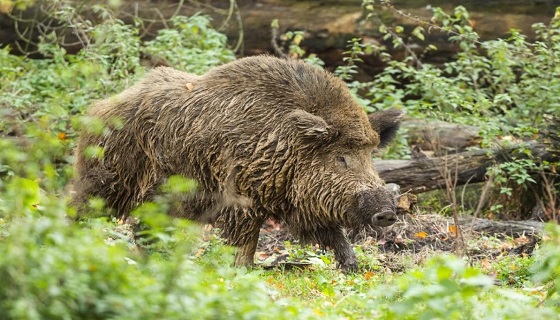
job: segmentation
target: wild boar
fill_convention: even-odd
[[[102,197],[119,218],[125,216],[136,206],[152,199],[169,176],[177,174],[198,181],[197,193],[185,197],[170,214],[198,221],[215,223],[222,229],[224,238],[231,244],[240,247],[235,259],[237,265],[252,265],[260,228],[265,219],[271,217],[285,222],[295,236],[333,249],[338,263],[346,271],[357,270],[356,258],[342,228],[356,228],[366,225],[388,226],[396,221],[394,196],[389,192],[373,167],[372,153],[390,143],[397,131],[404,112],[394,109],[367,114],[353,98],[345,83],[326,71],[297,60],[286,60],[269,56],[254,56],[240,59],[215,68],[200,77],[166,67],[155,68],[140,81],[120,94],[94,104],[88,115],[102,120],[108,127],[102,135],[82,130],[75,153],[75,205],[81,209],[90,197]],[[101,147],[105,152],[103,158],[91,158],[84,156],[87,146]]]

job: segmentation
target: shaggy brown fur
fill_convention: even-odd
[[[354,100],[343,82],[326,72],[301,61],[284,60],[268,56],[260,56],[241,59],[214,69],[202,76],[195,76],[166,67],[155,68],[140,82],[116,96],[94,104],[88,115],[101,119],[108,127],[104,134],[96,135],[85,131],[81,134],[75,156],[76,188],[75,204],[80,208],[92,196],[102,197],[118,216],[125,216],[134,207],[153,198],[161,184],[171,175],[180,175],[198,180],[199,188],[195,195],[184,199],[181,208],[172,213],[190,219],[218,224],[229,243],[241,247],[235,259],[237,264],[252,264],[260,227],[267,217],[284,220],[297,237],[333,248],[337,260],[345,270],[356,270],[356,258],[341,228],[368,224],[389,225],[395,221],[395,203],[372,166],[371,155],[379,144],[386,145],[397,130],[403,112],[396,110],[374,113],[369,117]],[[104,157],[100,159],[85,158],[84,151],[87,146],[104,147]],[[120,121],[123,127],[111,125]]]

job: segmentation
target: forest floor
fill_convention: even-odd
[[[493,275],[494,271],[490,266],[493,261],[508,258],[518,257],[522,258],[531,256],[543,237],[535,232],[513,236],[502,234],[490,234],[473,230],[468,224],[460,226],[460,232],[449,218],[441,215],[433,214],[416,214],[412,215],[401,216],[398,222],[387,228],[372,227],[348,234],[353,244],[361,252],[376,252],[375,258],[378,265],[387,271],[394,272],[405,272],[409,267],[422,265],[429,258],[439,254],[454,253],[467,259],[471,264],[487,267],[489,275]],[[266,269],[299,267],[313,269],[315,263],[320,262],[316,257],[324,252],[317,246],[305,246],[298,249],[293,245],[298,243],[283,224],[268,220],[261,230],[256,256],[258,263]]]

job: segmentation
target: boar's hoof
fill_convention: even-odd
[[[354,273],[358,271],[358,266],[356,262],[354,261],[352,262],[342,263],[340,266],[340,267],[344,274],[345,273]]]
[[[388,210],[389,211],[383,211],[374,215],[372,220],[372,224],[376,226],[379,226],[384,227],[389,226],[395,223],[397,220],[396,214],[392,211]]]

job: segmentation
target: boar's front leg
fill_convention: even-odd
[[[351,245],[342,228],[333,228],[331,229],[323,229],[316,232],[315,238],[321,247],[330,247],[334,252],[336,261],[339,263],[341,269],[345,272],[355,272],[358,268],[356,257],[351,246]]]
[[[226,239],[228,244],[239,248],[235,256],[235,260],[234,264],[237,266],[245,266],[249,267],[254,265],[254,257],[258,242],[260,229],[264,221],[264,217],[260,216],[253,210],[248,208],[232,207],[222,209],[218,216],[216,225],[222,229],[222,237]]]

